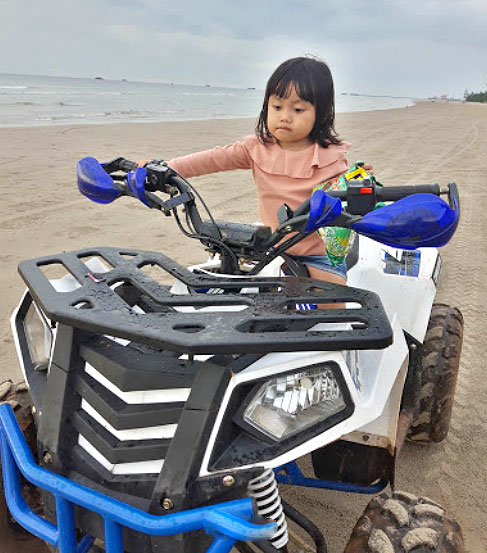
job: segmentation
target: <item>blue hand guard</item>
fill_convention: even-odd
[[[327,195],[322,189],[318,189],[313,192],[310,201],[310,211],[308,221],[304,230],[304,233],[308,233],[318,229],[334,221],[342,212],[342,207],[340,199]]]
[[[89,199],[97,203],[105,204],[110,203],[120,196],[120,192],[115,186],[111,177],[106,172],[97,160],[92,157],[86,157],[77,162],[77,179],[79,191]]]
[[[150,207],[145,195],[145,181],[147,173],[146,169],[142,167],[138,167],[135,172],[131,170],[127,175],[127,182],[132,193],[134,197],[138,199],[148,207]]]
[[[392,204],[368,213],[359,221],[353,224],[352,228],[359,233],[384,244],[405,249],[415,249],[421,247],[440,247],[449,242],[457,227],[459,219],[459,211],[457,202],[454,197],[454,210],[444,200],[432,194],[421,193],[406,197]]]

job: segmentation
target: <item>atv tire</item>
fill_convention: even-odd
[[[450,424],[459,367],[463,335],[463,318],[460,311],[445,304],[434,303],[432,310],[423,347],[422,366],[420,377],[421,386],[419,412],[411,424],[407,437],[410,441],[421,444],[427,444],[433,442],[441,442],[447,436]]]
[[[394,492],[391,499],[385,494],[375,497],[368,505],[363,515],[358,521],[354,528],[344,553],[465,553],[465,549],[462,534],[458,525],[453,519],[449,518],[442,507],[427,498],[420,498],[405,492]]]

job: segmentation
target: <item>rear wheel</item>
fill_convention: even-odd
[[[421,377],[420,407],[417,417],[413,420],[407,437],[411,441],[425,444],[433,442],[441,442],[448,434],[453,405],[459,367],[463,335],[463,318],[460,311],[445,304],[435,303],[432,309],[424,344]]]
[[[394,492],[391,499],[385,494],[376,497],[368,505],[363,515],[356,524],[346,547],[344,553],[465,553],[465,549],[462,535],[459,525],[447,515],[442,507],[424,496],[419,498],[406,492]]]

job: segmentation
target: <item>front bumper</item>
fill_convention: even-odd
[[[276,523],[261,525],[250,522],[254,516],[251,499],[247,498],[179,512],[163,516],[150,514],[55,474],[37,465],[17,423],[14,413],[9,405],[0,405],[0,440],[5,497],[8,507],[15,520],[30,532],[47,542],[59,548],[61,553],[87,553],[95,540],[87,534],[78,544],[76,536],[74,509],[77,505],[100,515],[104,521],[106,553],[123,553],[123,528],[127,527],[139,532],[155,536],[165,536],[198,530],[202,530],[215,538],[206,553],[228,553],[236,541],[257,541],[269,539],[276,531]],[[53,495],[56,501],[57,525],[35,514],[29,507],[23,497],[19,471],[29,482]]]

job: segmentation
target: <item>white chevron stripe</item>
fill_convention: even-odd
[[[189,396],[191,388],[177,388],[171,389],[149,390],[125,392],[120,389],[88,363],[85,363],[85,372],[123,401],[128,404],[147,404],[160,403],[185,402]]]
[[[109,432],[119,440],[123,441],[136,440],[163,439],[168,439],[173,438],[178,424],[170,424],[157,426],[119,430],[116,429],[107,421],[84,399],[82,399],[81,408]]]
[[[108,461],[85,437],[79,434],[78,440],[78,444],[90,455],[108,471],[115,475],[142,474],[158,474],[163,466],[164,460],[155,460],[136,462],[113,464]]]

